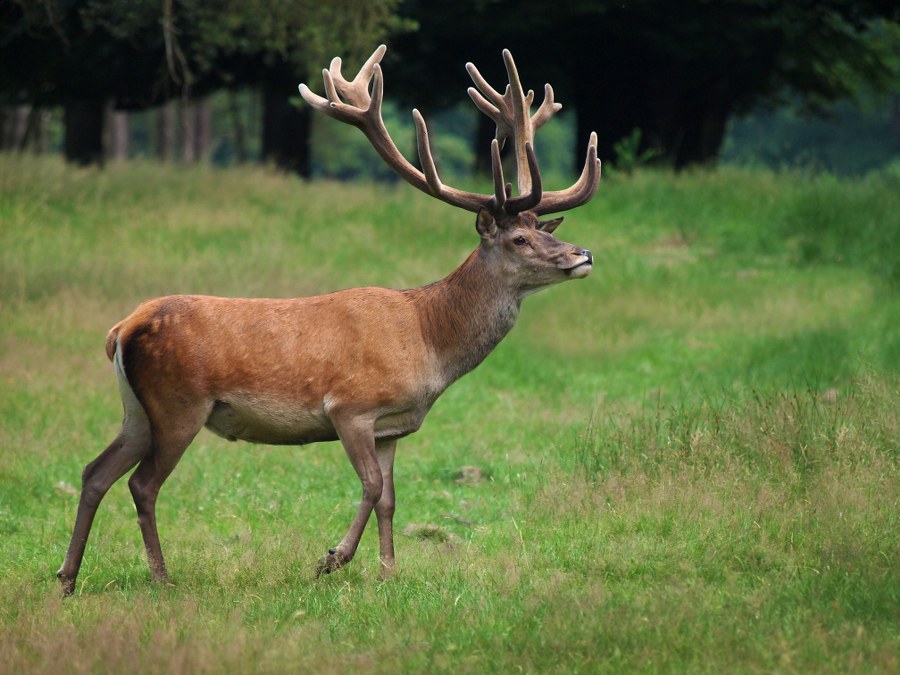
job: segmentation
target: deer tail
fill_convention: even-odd
[[[123,321],[121,321],[111,328],[107,335],[105,348],[106,354],[111,361],[113,361],[115,354],[119,331],[120,331]]]

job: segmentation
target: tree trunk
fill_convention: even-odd
[[[21,138],[18,148],[19,152],[25,152],[30,145],[34,153],[39,152],[39,148],[43,118],[43,112],[41,108],[37,106],[31,106],[27,116],[27,120],[24,133]]]
[[[233,131],[233,136],[235,160],[238,164],[245,162],[247,158],[246,143],[246,136],[237,95],[234,91],[228,91],[228,105]]]
[[[50,150],[50,137],[49,128],[52,122],[53,116],[52,111],[44,108],[37,108],[39,116],[35,128],[33,140],[33,151],[38,154],[47,154]]]
[[[681,169],[691,165],[714,163],[718,156],[725,135],[728,113],[720,108],[709,107],[701,109],[686,110],[674,113],[667,121],[667,127],[662,130],[663,136],[671,139],[668,144],[670,157],[676,169]]]
[[[115,161],[125,161],[129,158],[130,142],[130,116],[128,112],[118,111],[111,106],[109,107],[107,117],[107,135],[106,142],[109,158]]]
[[[28,106],[21,105],[17,106],[0,106],[0,150],[22,150],[27,141],[29,121],[31,117]]]
[[[197,101],[197,154],[199,161],[208,162],[212,152],[212,109],[211,102],[207,96]]]
[[[104,105],[102,100],[96,99],[84,99],[66,102],[64,109],[64,121],[65,129],[64,152],[66,160],[80,165],[101,164],[103,160],[103,131]]]
[[[185,164],[192,164],[197,162],[197,110],[196,101],[192,100],[182,101],[180,112],[182,135],[182,162]]]
[[[158,108],[156,147],[158,160],[165,162],[169,162],[174,161],[176,145],[176,108],[174,102],[169,101]]]
[[[675,92],[671,97],[658,94],[645,100],[619,100],[615,106],[611,106],[597,95],[598,89],[584,88],[577,97],[577,160],[577,169],[579,173],[583,165],[585,148],[591,131],[598,131],[598,155],[603,161],[612,160],[614,166],[616,161],[615,145],[637,128],[641,130],[641,142],[636,151],[638,155],[651,148],[661,150],[656,159],[681,169],[693,164],[714,162],[721,148],[729,114],[728,106],[700,101],[693,97],[688,98],[684,92]],[[688,106],[683,102],[686,98],[691,102]]]
[[[614,145],[620,140],[630,134],[634,128],[640,126],[633,117],[629,116],[629,110],[625,109],[620,112],[620,101],[614,106],[603,96],[598,88],[593,86],[581,86],[575,90],[576,125],[574,161],[574,170],[580,175],[584,165],[586,148],[592,131],[598,133],[598,157],[604,162],[615,159]]]
[[[274,162],[279,168],[296,173],[304,177],[310,177],[310,156],[309,143],[311,120],[308,107],[299,108],[290,102],[291,88],[287,86],[266,84],[263,89],[263,120],[262,161],[267,162]]]

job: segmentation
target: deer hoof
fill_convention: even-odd
[[[335,549],[329,549],[329,554],[321,558],[318,562],[316,567],[315,576],[317,578],[324,574],[328,574],[339,569],[350,561],[344,555]]]
[[[62,572],[58,572],[57,576],[60,582],[63,596],[68,597],[74,595],[75,585],[75,579],[65,576]]]
[[[381,565],[380,576],[382,581],[387,581],[393,576],[395,568],[394,560],[392,559],[390,560],[381,560]]]

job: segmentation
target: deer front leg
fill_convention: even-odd
[[[340,568],[350,561],[355,554],[365,527],[376,504],[381,497],[383,488],[382,474],[375,452],[374,428],[371,421],[364,421],[352,418],[347,420],[334,420],[335,427],[347,454],[362,483],[362,498],[357,514],[342,541],[325,556],[318,561],[315,574],[317,578],[323,574],[327,574]]]
[[[376,443],[375,452],[381,472],[383,484],[381,496],[376,504],[375,509],[379,532],[381,575],[384,580],[391,575],[395,564],[393,540],[392,522],[395,509],[395,497],[393,477],[393,466],[396,447],[396,439]]]

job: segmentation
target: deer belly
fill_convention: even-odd
[[[375,421],[375,439],[401,438],[416,432],[420,427],[429,409],[426,408],[421,410],[417,409],[383,414]]]
[[[242,440],[255,443],[277,445],[298,445],[321,441],[338,440],[333,426],[321,410],[311,410],[299,405],[286,406],[264,401],[216,401],[206,423],[206,427],[218,435],[231,441]]]

